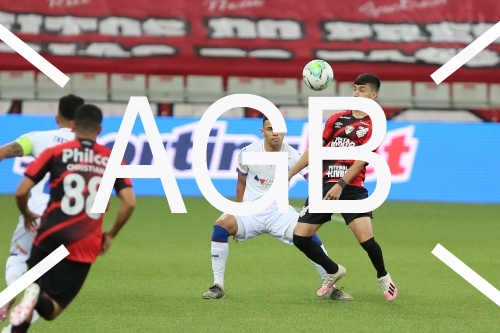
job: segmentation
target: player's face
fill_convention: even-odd
[[[369,84],[362,85],[358,85],[354,84],[353,91],[353,97],[363,97],[367,98],[374,99],[377,97],[377,92],[373,90]]]
[[[265,138],[266,141],[270,146],[275,147],[281,147],[283,140],[284,137],[284,133],[277,133],[273,132],[273,129],[269,120],[266,120],[264,123],[263,130],[262,128],[261,132]]]

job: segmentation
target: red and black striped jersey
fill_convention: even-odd
[[[323,131],[323,140],[326,142],[325,147],[352,147],[362,145],[368,141],[372,134],[372,124],[371,119],[367,116],[360,118],[355,118],[351,110],[339,112],[332,115],[328,118]],[[355,161],[353,160],[323,160],[323,178],[324,182],[336,182],[342,178]],[[365,175],[366,171],[366,165],[348,184],[355,186],[364,186]]]
[[[48,252],[52,252],[63,244],[70,253],[65,259],[85,263],[93,263],[99,254],[101,247],[103,214],[94,214],[90,212],[109,158],[111,151],[106,147],[89,140],[76,139],[47,149],[26,168],[25,176],[37,183],[49,172],[50,199],[41,219],[41,224],[34,241],[34,245]],[[116,193],[127,187],[132,187],[131,179],[116,179],[114,186]]]

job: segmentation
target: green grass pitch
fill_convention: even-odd
[[[311,263],[296,249],[266,235],[238,244],[231,240],[226,275],[227,298],[222,300],[203,300],[201,296],[212,283],[210,244],[213,223],[220,213],[202,198],[184,198],[189,214],[171,214],[165,197],[157,198],[139,198],[135,213],[115,241],[107,255],[99,258],[80,294],[61,316],[52,322],[38,321],[29,332],[121,332],[399,332],[500,332],[500,308],[430,253],[438,242],[493,285],[500,289],[499,205],[481,205],[387,202],[375,211],[374,227],[376,240],[382,245],[387,268],[399,288],[398,298],[392,303],[386,302],[377,284],[375,272],[365,252],[357,243],[349,228],[342,223],[331,221],[318,232],[331,257],[346,267],[349,274],[337,284],[354,297],[353,302],[340,302],[318,298],[315,293],[321,281]],[[8,254],[10,239],[18,218],[13,196],[0,196],[0,262],[3,267]],[[104,222],[108,227],[112,221],[119,202],[114,200]],[[300,206],[303,201],[292,201],[293,206]],[[1,291],[5,288],[2,268]]]

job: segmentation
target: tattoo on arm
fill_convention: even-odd
[[[23,150],[22,146],[18,143],[17,142],[13,142],[1,147],[0,148],[0,160],[4,158],[8,158],[19,157],[23,156],[24,151]]]
[[[13,142],[9,147],[7,153],[9,157],[22,156],[23,154],[23,150],[20,144],[16,142]]]

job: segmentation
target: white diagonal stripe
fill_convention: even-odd
[[[500,291],[498,290],[488,282],[451,253],[438,243],[431,253],[434,255],[458,274],[463,278],[487,297],[499,306],[500,306]]]
[[[48,256],[18,279],[3,291],[0,294],[0,307],[8,303],[8,302],[19,294],[30,285],[37,280],[44,274],[67,256],[69,252],[64,245],[62,245],[55,250]]]
[[[2,25],[0,23],[0,39],[2,40],[15,51],[23,57],[34,66],[57,84],[62,88],[63,88],[70,79],[63,73],[44,58],[29,46],[21,40],[10,31]]]
[[[434,83],[439,84],[461,67],[472,58],[498,38],[500,37],[500,21],[479,37],[473,42],[455,56],[443,65],[430,76],[436,82]]]

